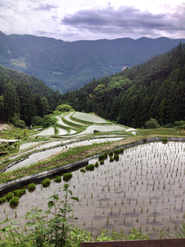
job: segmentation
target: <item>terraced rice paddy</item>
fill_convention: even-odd
[[[184,185],[185,165],[185,143],[179,142],[169,142],[165,145],[160,142],[156,142],[138,146],[125,150],[123,154],[119,156],[119,161],[110,162],[109,157],[105,160],[103,165],[99,165],[94,171],[90,171],[83,173],[78,170],[73,173],[73,177],[70,181],[70,185],[75,185],[73,192],[74,195],[79,197],[79,201],[71,205],[74,210],[73,214],[79,219],[71,221],[75,226],[95,232],[102,228],[111,230],[122,231],[128,231],[134,227],[140,229],[153,237],[158,236],[160,228],[164,228],[169,231],[174,232],[185,217],[185,207],[184,203],[185,189]],[[31,193],[27,192],[21,199],[17,209],[10,209],[8,202],[0,206],[0,221],[5,220],[6,214],[10,217],[14,217],[16,211],[19,218],[30,208],[36,206],[46,209],[46,199],[51,195],[55,193],[60,193],[59,188],[64,182],[57,184],[52,182],[49,188],[44,188],[40,185],[37,185],[36,191]],[[99,160],[93,159],[88,163],[93,164]]]

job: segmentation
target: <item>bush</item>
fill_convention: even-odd
[[[100,160],[100,165],[103,165],[104,164],[104,160]]]
[[[61,182],[61,177],[59,176],[55,178],[54,181],[54,182],[59,183]]]
[[[110,157],[114,156],[113,155],[113,151],[110,151],[109,154]]]
[[[36,185],[34,183],[30,183],[28,186],[28,190],[29,192],[33,192],[36,188]]]
[[[92,164],[88,165],[86,167],[87,172],[88,171],[94,171],[94,167],[96,167]]]
[[[0,200],[0,205],[4,203],[6,200],[6,198],[5,197],[1,197]]]
[[[10,207],[14,208],[18,206],[19,202],[19,197],[15,197],[17,196],[14,197],[9,201]]]
[[[68,112],[72,110],[72,106],[65,104],[61,104],[63,105],[59,105],[56,107],[56,111],[63,112]]]
[[[17,120],[16,122],[15,120],[14,126],[20,128],[25,128],[25,122],[22,120]]]
[[[151,120],[146,121],[145,124],[146,128],[151,129],[159,128],[160,126],[157,120],[152,118],[149,119]]]
[[[67,173],[63,174],[63,179],[65,182],[69,181],[72,177],[73,176],[72,173]]]
[[[114,158],[115,161],[119,161],[119,156],[120,155],[116,154],[115,153]]]
[[[16,190],[14,191],[14,195],[15,197],[19,197],[19,198],[26,193],[26,190],[24,189],[19,189],[21,190]]]
[[[85,169],[83,168],[82,168],[79,170],[83,173],[85,173]]]
[[[115,151],[114,149],[114,154],[119,154],[120,152],[119,148],[118,150],[117,148]]]
[[[104,160],[105,159],[104,154],[100,154],[102,155],[99,155],[99,161],[102,160]]]
[[[163,138],[162,141],[163,144],[165,144],[169,141],[168,140],[167,138]]]
[[[50,114],[51,115],[45,115],[43,119],[42,126],[44,128],[51,127],[49,126],[55,125],[55,124],[57,121],[56,117],[54,117],[54,116]]]
[[[49,178],[45,178],[42,182],[42,186],[44,187],[48,187],[50,185],[51,181]]]
[[[5,197],[7,201],[10,201],[13,197],[13,192],[9,192]]]
[[[122,154],[123,154],[124,150],[124,148],[121,148],[119,153]]]
[[[98,167],[99,165],[99,163],[97,161],[95,164],[95,167]]]
[[[114,160],[114,158],[112,157],[110,157],[110,162],[113,162]]]
[[[43,120],[43,118],[39,116],[34,116],[31,120],[31,124],[34,126],[42,126]]]

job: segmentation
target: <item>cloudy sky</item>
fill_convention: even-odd
[[[32,0],[0,0],[0,30],[7,34],[29,34],[39,36],[54,37],[52,38],[61,39],[65,41],[86,40],[107,39],[112,39],[125,37],[129,37],[135,39],[145,36],[145,37],[156,38],[162,36],[173,38],[185,38],[185,1],[179,0],[106,0]]]

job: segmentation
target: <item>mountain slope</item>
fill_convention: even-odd
[[[85,83],[89,82],[94,78],[98,79],[111,74],[122,71],[122,68],[126,66],[131,67],[147,60],[156,55],[161,54],[171,49],[176,46],[181,42],[185,42],[185,39],[177,40],[173,40],[166,38],[151,39],[147,38],[143,38],[136,40],[127,38],[112,40],[83,41],[69,42],[64,42],[61,40],[57,40],[50,38],[39,37],[28,35],[6,35],[0,32],[0,65],[18,70],[34,76],[42,80],[50,87],[64,92],[76,89],[82,87]]]
[[[94,80],[79,90],[62,95],[63,102],[67,102],[72,105],[75,110],[89,112],[96,112],[102,117],[128,126],[139,127],[144,127],[146,121],[150,118],[156,118],[162,126],[171,122],[172,124],[176,121],[185,120],[185,101],[184,97],[185,93],[185,45],[179,44],[176,48],[162,55],[158,55],[147,62],[117,74],[98,80]]]

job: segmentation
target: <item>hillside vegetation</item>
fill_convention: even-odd
[[[10,122],[12,123],[17,122],[18,127],[24,127],[24,123],[18,120],[23,120],[27,125],[31,125],[31,119],[35,116],[43,117],[45,115],[52,112],[55,109],[59,95],[59,92],[55,92],[43,83],[43,82],[36,78],[17,71],[0,66],[0,105],[1,109],[0,114],[0,122]]]
[[[69,92],[61,96],[64,104],[66,102],[72,105],[76,111],[95,112],[102,117],[121,124],[134,127],[145,127],[145,122],[151,118],[157,119],[160,125],[166,125],[171,126],[176,121],[184,120],[185,112],[185,101],[184,97],[185,93],[185,46],[180,44],[178,46],[169,52],[162,55],[158,55],[147,62],[117,74],[98,80],[94,79],[91,83],[87,84],[82,88],[73,92]]]
[[[61,93],[85,86],[83,85],[89,82],[94,78],[98,79],[116,72],[120,72],[126,66],[130,67],[144,62],[156,55],[161,54],[175,47],[181,42],[185,42],[185,39],[177,40],[173,40],[166,38],[151,39],[147,38],[142,38],[135,40],[127,38],[112,40],[83,41],[69,42],[65,42],[61,40],[57,40],[50,38],[39,37],[28,35],[6,35],[0,31],[0,64],[3,66],[15,69],[36,77],[44,81],[47,85],[55,90],[58,89]]]

